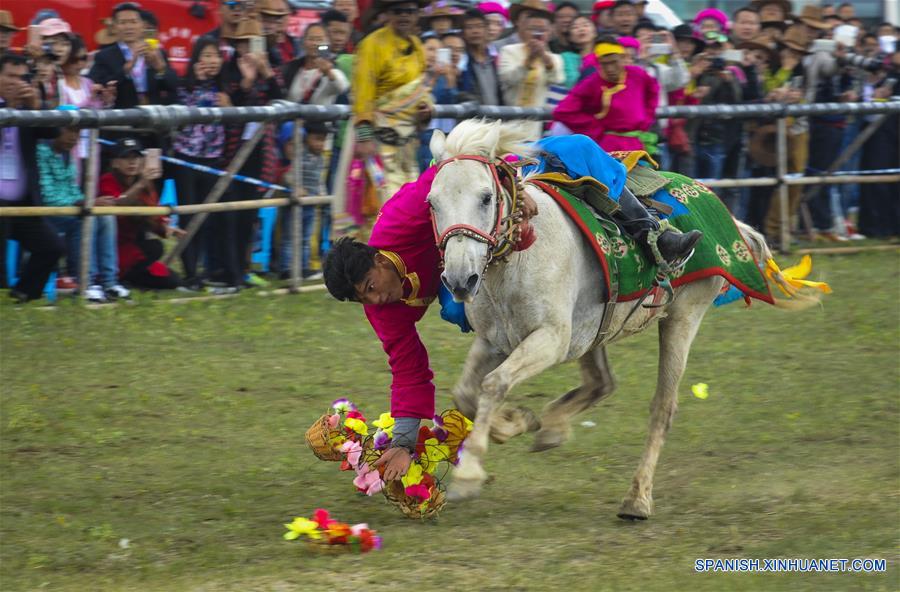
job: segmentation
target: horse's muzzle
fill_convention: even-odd
[[[441,280],[457,302],[470,302],[473,300],[478,288],[480,278],[478,274],[473,273],[464,279],[453,277],[449,277],[445,271],[441,276]]]

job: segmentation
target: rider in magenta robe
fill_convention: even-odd
[[[384,205],[375,222],[368,244],[345,237],[336,242],[325,261],[324,276],[327,289],[336,299],[360,302],[388,357],[393,378],[391,388],[391,414],[395,421],[391,448],[375,465],[385,465],[384,479],[389,480],[403,476],[411,459],[404,451],[414,449],[420,419],[432,419],[435,411],[435,390],[427,352],[415,326],[441,290],[441,253],[437,247],[427,198],[438,168],[430,167],[415,182],[406,184]],[[538,171],[559,170],[573,177],[593,176],[610,188],[610,196],[619,201],[622,212],[615,217],[629,233],[638,226],[659,228],[636,198],[624,187],[625,170],[623,165],[601,150],[595,142],[584,136],[546,138],[537,144]],[[661,235],[658,246],[668,261],[686,256],[701,236],[697,231],[683,234],[667,231]],[[526,199],[525,217],[537,214],[533,201]],[[456,304],[463,318],[454,322],[466,324],[461,304]]]

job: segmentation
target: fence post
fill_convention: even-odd
[[[790,250],[790,223],[789,200],[789,188],[785,181],[785,177],[787,173],[787,125],[785,116],[782,114],[777,121],[777,162],[778,194],[780,217],[780,251],[787,254]]]
[[[292,255],[290,273],[290,293],[297,293],[302,282],[301,267],[303,233],[302,224],[302,208],[300,201],[303,194],[302,172],[302,161],[303,145],[301,129],[303,121],[297,118],[294,122],[292,142],[294,147],[292,165],[292,203],[290,208],[291,238],[291,249]]]
[[[88,144],[89,148],[88,157],[85,164],[85,183],[83,207],[83,219],[81,225],[81,234],[78,283],[78,295],[83,296],[91,281],[90,272],[90,265],[92,253],[94,219],[91,211],[96,197],[98,181],[97,174],[99,166],[98,158],[99,154],[99,128],[92,128],[89,133]]]

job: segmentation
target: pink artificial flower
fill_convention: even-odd
[[[357,470],[357,476],[352,483],[361,491],[370,496],[381,491],[383,487],[383,482],[378,471],[370,469],[368,463],[362,463]]]
[[[328,420],[328,425],[329,429],[337,429],[340,421],[340,414],[334,414],[329,416],[327,422]]]
[[[313,517],[313,521],[317,523],[322,530],[327,530],[330,524],[335,521],[330,519],[329,513],[327,510],[319,508],[315,510]]]
[[[351,535],[356,536],[360,536],[363,531],[368,530],[368,523],[360,523],[355,525],[351,526]]]
[[[348,463],[352,468],[356,469],[362,452],[362,448],[358,441],[347,441],[342,444],[340,451],[346,453],[346,458]]]
[[[427,501],[431,496],[430,492],[426,486],[421,483],[412,485],[405,488],[405,494],[410,497],[413,497],[422,501]]]

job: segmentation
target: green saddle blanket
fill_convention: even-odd
[[[701,183],[679,174],[670,172],[657,172],[668,180],[668,184],[653,195],[654,200],[673,205],[672,215],[668,219],[669,223],[683,232],[696,229],[704,233],[702,240],[696,245],[694,254],[688,263],[670,277],[673,288],[714,275],[723,277],[747,296],[772,304],[773,300],[768,284],[751,250],[740,233],[728,209],[710,189]],[[623,233],[611,220],[600,218],[581,200],[565,189],[540,180],[535,183],[551,196],[577,225],[595,253],[602,267],[608,292],[612,280],[618,283],[618,301],[632,300],[643,296],[652,288],[657,275],[657,266],[628,235]]]

